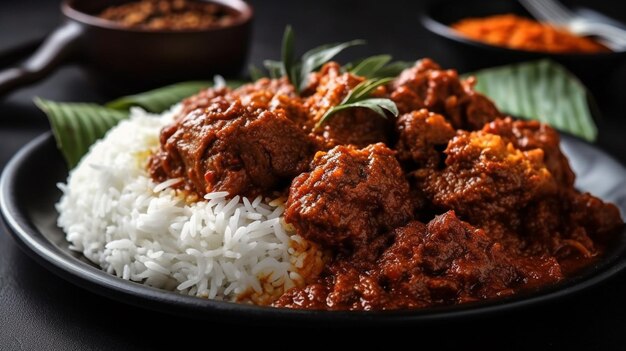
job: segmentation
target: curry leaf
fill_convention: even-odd
[[[80,103],[57,103],[39,98],[35,98],[35,103],[48,117],[57,145],[67,162],[69,167],[72,168],[77,164],[85,153],[89,150],[90,146],[105,135],[108,130],[124,119],[128,118],[128,113],[94,104]]]
[[[369,79],[376,78],[396,77],[405,69],[413,66],[416,63],[405,61],[396,61],[388,63],[387,57],[391,57],[388,55],[377,55],[370,57],[354,61],[347,64],[342,67],[343,70]],[[381,60],[385,64],[380,65]]]
[[[380,86],[388,83],[394,79],[392,78],[384,78],[382,79],[372,79],[366,80],[360,83],[353,89],[350,92],[342,102],[343,103],[350,103],[358,101],[363,99],[369,96],[374,90]]]
[[[308,75],[330,60],[342,51],[353,46],[366,44],[364,40],[353,40],[347,42],[323,45],[308,51],[302,55],[299,71],[299,83],[296,87],[299,91],[303,90],[308,83]]]
[[[389,55],[378,55],[376,56],[372,56],[365,59],[358,63],[354,68],[350,69],[350,73],[360,76],[367,77],[371,77],[390,61],[393,58]]]
[[[559,64],[549,60],[540,60],[482,70],[472,73],[477,79],[476,90],[486,95],[493,100],[499,109],[512,115],[541,121],[559,129],[591,141],[596,140],[597,130],[588,103],[588,93],[580,81]]]
[[[287,76],[294,86],[298,86],[298,76],[294,66],[295,65],[294,40],[294,34],[292,29],[290,25],[286,26],[282,41],[282,47],[281,51],[282,59],[282,75]]]
[[[396,116],[399,114],[396,104],[392,100],[384,98],[367,98],[369,99],[362,100],[355,102],[343,105],[337,106],[336,112],[344,109],[358,107],[363,107],[368,108],[373,110],[383,117],[387,118],[384,110],[385,110]]]
[[[317,47],[306,52],[298,59],[296,59],[295,50],[295,34],[291,26],[286,26],[282,40],[281,51],[281,61],[269,60],[264,60],[263,65],[268,72],[270,78],[275,79],[285,76],[298,92],[306,88],[308,83],[309,75],[342,51],[349,47],[364,44],[364,40],[355,40],[342,43],[328,44]],[[251,66],[249,70],[251,77],[255,80],[263,76],[263,72],[255,67]]]
[[[396,104],[392,100],[384,98],[370,98],[371,93],[380,86],[390,82],[393,78],[386,78],[382,79],[377,79],[365,80],[352,89],[348,95],[343,99],[341,103],[328,110],[317,123],[316,127],[320,127],[330,117],[336,113],[343,110],[360,107],[361,108],[367,108],[375,112],[379,115],[385,118],[387,117],[385,110],[396,116],[399,114]]]

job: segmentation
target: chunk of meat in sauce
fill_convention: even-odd
[[[315,74],[313,80],[317,83],[308,89],[316,91],[305,100],[305,107],[309,110],[310,122],[309,126],[312,135],[318,142],[321,149],[327,150],[337,145],[354,145],[360,148],[379,142],[387,143],[392,129],[392,123],[388,120],[365,108],[354,108],[338,112],[323,123],[318,129],[314,127],[329,109],[340,104],[352,89],[365,79],[348,73],[341,73],[341,68],[337,63],[332,62],[323,66],[320,72]],[[380,86],[373,96],[384,96],[385,88]]]
[[[413,232],[410,226],[395,230],[395,242],[378,261],[383,280],[392,286],[400,286],[395,293],[401,296],[411,294],[410,285],[405,284],[403,280],[419,279],[420,273],[428,277],[426,285],[429,291],[429,301],[435,304],[457,303],[508,295],[519,289],[527,289],[557,281],[563,277],[557,261],[549,257],[538,257],[531,259],[511,254],[499,243],[491,239],[484,231],[458,219],[454,212],[450,211],[433,219],[427,224],[425,234],[420,236]],[[404,267],[411,267],[408,271],[414,276],[406,279]]]
[[[397,141],[395,147],[397,154],[397,158],[404,164],[411,164],[412,168],[419,167],[428,167],[433,168],[438,166],[441,160],[441,155],[450,140],[455,135],[455,131],[449,123],[441,115],[430,112],[426,109],[423,109],[402,115],[396,121],[396,125]]]
[[[222,97],[231,102],[238,100],[245,106],[252,109],[262,109],[274,112],[278,110],[283,110],[285,116],[302,128],[308,123],[308,114],[301,100],[297,95],[294,88],[285,77],[278,79],[274,79],[262,78],[252,83],[243,85],[233,91],[227,87],[206,89],[182,101],[182,110],[178,114],[178,118],[186,117],[189,113],[198,110],[202,112],[211,105],[213,99],[217,97]]]
[[[568,187],[572,187],[574,183],[575,177],[567,159],[560,149],[560,138],[557,131],[545,124],[535,121],[528,121],[516,120],[509,117],[502,119],[498,119],[485,125],[482,130],[487,133],[496,134],[502,137],[507,142],[511,142],[518,150],[527,151],[535,149],[542,149],[544,152],[544,161],[547,168],[558,182],[562,185]]]
[[[498,240],[503,236],[499,223],[516,223],[520,221],[518,210],[549,194],[556,194],[558,189],[554,179],[543,163],[543,151],[539,149],[523,151],[514,148],[511,143],[506,143],[500,136],[482,132],[461,132],[450,141],[445,151],[446,156],[444,169],[440,171],[436,169],[421,169],[414,173],[420,187],[434,205],[442,209],[453,209],[464,219],[483,228],[489,228],[489,233]]]
[[[319,281],[302,288],[295,288],[286,292],[274,305],[284,307],[308,309],[367,310],[416,308],[428,306],[452,304],[510,295],[516,291],[559,281],[563,277],[557,261],[549,257],[528,258],[512,255],[504,250],[500,244],[492,240],[481,230],[459,220],[452,211],[434,218],[427,226],[415,220],[387,234],[392,242],[380,255],[367,262],[352,263],[356,258],[336,260],[328,264],[326,271]]]
[[[284,77],[279,79],[274,79],[262,78],[253,83],[244,85],[233,91],[233,95],[241,99],[243,105],[252,108],[266,109],[273,112],[279,110],[283,110],[286,117],[291,120],[304,130],[308,130],[308,113],[301,99],[296,92],[292,84]]]
[[[456,129],[475,130],[482,128],[484,124],[501,116],[501,114],[490,100],[473,89],[475,82],[473,78],[461,80],[455,70],[442,70],[440,66],[430,59],[422,59],[413,67],[404,70],[392,84],[391,98],[396,104],[401,114],[407,113],[425,108],[432,112],[442,114]]]
[[[380,142],[358,150],[355,146],[338,146],[327,152],[318,152],[311,164],[311,171],[296,177],[291,185],[285,213],[285,221],[295,227],[298,234],[328,248],[350,249],[362,244],[377,235],[404,224],[412,218],[413,207],[409,195],[408,183],[392,151]]]
[[[525,253],[533,255],[549,253],[558,258],[564,267],[564,271],[568,273],[575,271],[578,267],[593,259],[598,253],[601,248],[623,224],[618,208],[612,204],[604,202],[588,193],[580,193],[572,188],[562,188],[557,196],[544,198],[520,210],[522,221],[519,228],[511,228],[512,231],[517,229],[517,235],[526,239],[525,244],[522,248]]]
[[[194,95],[183,100],[181,104],[181,110],[177,114],[176,119],[182,118],[186,116],[190,113],[197,110],[201,112],[205,110],[211,103],[212,100],[217,97],[223,97],[227,98],[231,93],[231,89],[225,87],[215,89],[213,88],[205,89]]]
[[[306,135],[297,125],[286,117],[282,109],[274,111],[244,107],[239,99],[220,96],[211,100],[209,105],[203,112],[196,110],[177,120],[161,132],[161,150],[153,155],[150,161],[150,172],[153,178],[159,181],[167,179],[181,177],[185,179],[185,187],[201,195],[216,191],[227,191],[230,196],[241,195],[252,197],[281,189],[295,176],[306,170],[314,149]]]

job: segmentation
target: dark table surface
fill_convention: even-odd
[[[23,253],[4,228],[0,228],[0,350],[101,350],[154,349],[168,342],[186,344],[183,340],[208,340],[220,327],[233,328],[238,326],[204,322],[152,312],[107,299],[81,289],[57,277]],[[414,340],[415,347],[434,340],[442,346],[464,345],[470,349],[474,347],[561,349],[567,346],[588,349],[625,349],[626,342],[626,273],[607,282],[576,295],[556,302],[506,314],[487,316],[477,319],[447,322],[443,324],[418,326],[409,334],[395,333]],[[263,58],[276,58],[279,54],[279,41],[286,23],[294,24],[299,47],[303,49],[326,42],[362,38],[369,40],[369,47],[356,50],[355,54],[392,53],[396,58],[409,60],[429,55],[448,67],[453,61],[420,25],[417,19],[424,4],[417,1],[297,1],[259,0],[252,3],[257,8],[250,61],[259,64]],[[62,101],[105,101],[110,98],[99,94],[92,88],[80,67],[69,65],[58,70],[44,81],[0,99],[0,170],[18,149],[33,138],[49,129],[44,117],[32,104],[32,97],[37,96]],[[58,5],[57,1],[24,0],[17,2],[1,2],[0,7],[0,53],[36,42],[59,23]],[[626,73],[624,69],[606,80],[613,92],[599,98],[605,118],[599,121],[600,135],[598,145],[626,163],[626,94],[623,90]],[[376,333],[351,335],[366,340],[375,337]],[[618,2],[597,1],[623,7]],[[324,339],[314,338],[311,342],[320,342]],[[307,332],[298,331],[308,339]]]

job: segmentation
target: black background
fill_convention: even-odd
[[[226,329],[253,331],[245,325],[225,325],[218,322],[203,322],[147,311],[103,298],[83,290],[53,275],[22,252],[3,227],[0,231],[0,350],[99,350],[154,349],[169,344],[186,345],[189,339],[209,346],[211,338],[224,339]],[[462,349],[490,348],[507,349],[574,349],[601,350],[626,348],[626,275],[622,274],[606,283],[560,301],[511,313],[439,324],[410,326],[410,331],[376,329],[366,333],[353,332],[311,331],[296,325],[289,328],[280,327],[279,336],[295,336],[307,341],[307,345],[329,342],[325,335],[344,335],[353,340],[394,339],[402,336],[413,348],[458,346]],[[256,15],[250,61],[259,64],[265,58],[278,58],[281,33],[288,22],[295,26],[297,47],[303,50],[322,43],[360,38],[368,39],[368,47],[355,49],[348,58],[366,54],[391,53],[395,58],[409,60],[429,56],[447,66],[455,62],[419,24],[418,16],[425,3],[417,1],[343,1],[337,0],[301,1],[253,0]],[[0,170],[21,146],[49,128],[42,113],[31,103],[33,95],[60,101],[83,101],[104,102],[111,98],[98,94],[91,86],[79,66],[69,65],[58,70],[44,81],[0,99]],[[18,49],[39,40],[59,24],[58,1],[22,0],[0,2],[0,53]],[[598,122],[600,130],[599,145],[626,163],[626,94],[623,89],[626,81],[626,68],[606,79],[612,93],[599,98],[604,118]],[[613,13],[626,12],[626,4],[607,0],[595,2],[600,8],[613,6]],[[264,333],[257,342],[261,343],[273,338]],[[0,61],[0,69],[7,67],[8,62]],[[256,342],[257,338],[246,340],[235,341]]]

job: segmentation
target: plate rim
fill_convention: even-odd
[[[28,162],[28,158],[53,141],[52,132],[47,131],[27,143],[7,162],[0,178],[0,215],[7,233],[11,235],[24,252],[45,268],[67,281],[100,296],[139,307],[161,312],[200,319],[241,321],[244,316],[247,322],[273,320],[281,322],[296,321],[310,323],[326,322],[363,325],[416,322],[432,322],[502,313],[549,302],[562,297],[573,295],[608,280],[626,268],[626,252],[620,252],[618,257],[600,271],[567,278],[563,282],[528,293],[523,293],[499,299],[491,299],[474,303],[410,310],[376,311],[346,311],[302,310],[261,306],[200,298],[151,287],[119,278],[69,255],[43,235],[19,208],[12,189],[16,172]],[[626,170],[621,163],[600,148],[582,139],[560,132],[563,138],[572,140],[600,152]],[[626,234],[626,227],[621,231]]]

